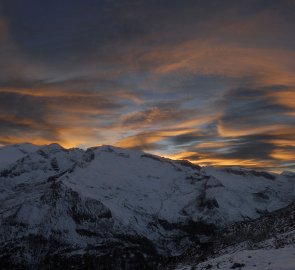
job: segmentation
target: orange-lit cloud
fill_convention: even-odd
[[[270,142],[279,147],[287,147],[292,146],[290,147],[295,147],[295,142],[294,138],[289,138],[283,139],[277,138],[279,139],[274,139],[270,141]]]
[[[273,97],[277,100],[278,103],[288,107],[295,111],[295,88],[287,90],[271,93]]]
[[[196,153],[194,152],[180,152],[182,153],[173,154],[169,156],[170,158],[175,159],[184,159],[189,160],[193,163],[200,164],[198,165],[205,166],[237,166],[248,167],[271,168],[275,166],[274,162],[260,160],[250,159],[224,159],[213,157],[208,156],[200,154],[199,155],[198,159],[195,159]]]
[[[291,162],[292,160],[294,163],[295,159],[295,148],[291,148],[293,149],[278,149],[274,150],[272,154],[271,155],[274,159],[278,159],[280,160],[287,161]]]
[[[197,148],[213,148],[215,149],[225,147],[229,145],[229,143],[228,142],[224,142],[220,141],[222,142],[203,142],[196,145]]]
[[[285,130],[289,127],[285,125],[271,125],[271,124],[259,127],[251,126],[251,124],[245,123],[245,126],[241,128],[240,126],[238,127],[224,127],[222,123],[221,122],[218,126],[218,132],[220,136],[225,137],[235,137],[251,135],[260,134],[269,134],[280,133],[280,130]]]
[[[0,144],[18,143],[27,141],[39,144],[57,142],[66,147],[111,144],[123,147],[138,148],[172,158],[186,158],[198,164],[223,166],[232,165],[277,169],[288,167],[294,160],[295,122],[295,51],[293,1],[279,1],[275,4],[258,1],[216,1],[212,4],[189,1],[169,1],[159,2],[137,1],[136,6],[128,2],[120,5],[114,1],[101,1],[99,5],[93,4],[89,10],[87,1],[77,8],[74,2],[61,16],[51,2],[37,3],[29,8],[11,0],[0,6],[6,14],[0,16]]]
[[[168,130],[162,129],[164,130],[158,130],[146,132],[139,133],[135,135],[129,136],[120,140],[116,143],[116,146],[128,148],[139,148],[147,150],[155,143],[167,138],[192,132],[195,130],[193,129],[174,129]]]
[[[201,40],[191,41],[187,43],[180,44],[173,48],[160,48],[153,51],[150,55],[146,55],[142,61],[146,62],[150,61],[155,63],[155,73],[164,74],[174,72],[193,72],[199,74],[208,75],[212,74],[216,75],[240,78],[252,76],[256,78],[255,83],[261,85],[270,85],[274,84],[281,85],[295,85],[295,80],[293,74],[289,69],[293,64],[293,59],[295,59],[295,54],[292,50],[250,48],[238,46],[234,44],[224,44],[214,40]]]

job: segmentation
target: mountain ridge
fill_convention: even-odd
[[[255,219],[286,206],[294,201],[295,177],[291,174],[277,174],[237,168],[225,168],[201,167],[186,161],[175,161],[139,151],[109,146],[92,147],[85,150],[76,148],[66,149],[56,144],[37,147],[24,153],[22,145],[12,147],[22,149],[16,159],[0,170],[0,202],[1,254],[0,261],[7,265],[13,262],[30,267],[38,267],[54,257],[60,264],[55,267],[60,267],[66,261],[80,258],[80,269],[97,261],[107,269],[121,269],[119,265],[124,264],[126,269],[135,269],[139,267],[153,270],[161,258],[179,256],[204,239],[210,240],[217,230],[231,223]],[[38,251],[38,241],[46,244],[44,254],[33,255]],[[121,259],[117,258],[112,252],[121,254]],[[4,156],[0,150],[0,165]]]

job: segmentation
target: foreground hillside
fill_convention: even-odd
[[[257,269],[280,270],[293,270],[295,266],[295,202],[286,207],[267,214],[255,220],[243,221],[231,224],[221,229],[213,236],[209,242],[205,243],[206,249],[202,245],[198,246],[194,246],[190,251],[176,259],[173,263],[168,264],[165,268],[170,269],[185,270],[196,269]]]
[[[195,266],[204,250],[211,253],[212,248],[211,244],[222,231],[235,225],[264,218],[270,212],[285,208],[295,200],[295,177],[292,173],[276,174],[236,168],[227,169],[203,168],[185,161],[174,161],[138,151],[107,146],[95,147],[86,150],[76,149],[65,149],[55,144],[41,147],[25,144],[4,147],[0,148],[0,266],[5,269],[26,268],[58,269],[65,267],[73,269],[153,269],[176,266],[169,262],[175,258],[189,260],[196,259]],[[234,236],[238,245],[243,241]],[[191,267],[182,262],[181,267]]]

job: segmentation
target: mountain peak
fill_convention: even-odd
[[[48,151],[53,152],[63,150],[65,150],[65,148],[64,148],[60,145],[57,143],[53,143],[51,144],[45,145],[39,148],[46,151]]]

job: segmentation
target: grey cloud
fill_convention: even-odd
[[[2,92],[0,96],[0,110],[2,115],[6,115],[13,116],[19,119],[28,118],[33,119],[36,121],[44,121],[46,112],[46,107],[45,109],[46,101],[43,99],[41,99],[31,96],[19,94],[6,92]]]
[[[202,134],[195,132],[197,133],[190,133],[174,136],[170,138],[170,141],[175,145],[189,144],[194,143],[198,141],[201,141],[207,138],[203,135],[200,135]]]
[[[283,87],[279,86],[277,87],[273,86],[266,88],[241,88],[232,90],[226,93],[222,101],[217,105],[223,107],[224,112],[223,116],[219,119],[220,123],[226,128],[234,127],[236,130],[240,127],[245,128],[258,127],[273,124],[284,124],[295,125],[295,119],[287,115],[287,113],[292,111],[291,109],[279,104],[276,99],[269,94],[274,91],[281,91]]]
[[[264,160],[271,159],[271,155],[272,151],[277,147],[272,144],[274,143],[269,142],[265,139],[269,138],[268,139],[270,138],[266,136],[248,136],[244,137],[240,137],[238,141],[236,141],[229,147],[229,151],[225,151],[224,153],[220,152],[218,152],[217,156],[221,158],[225,158],[250,159],[255,159]]]

